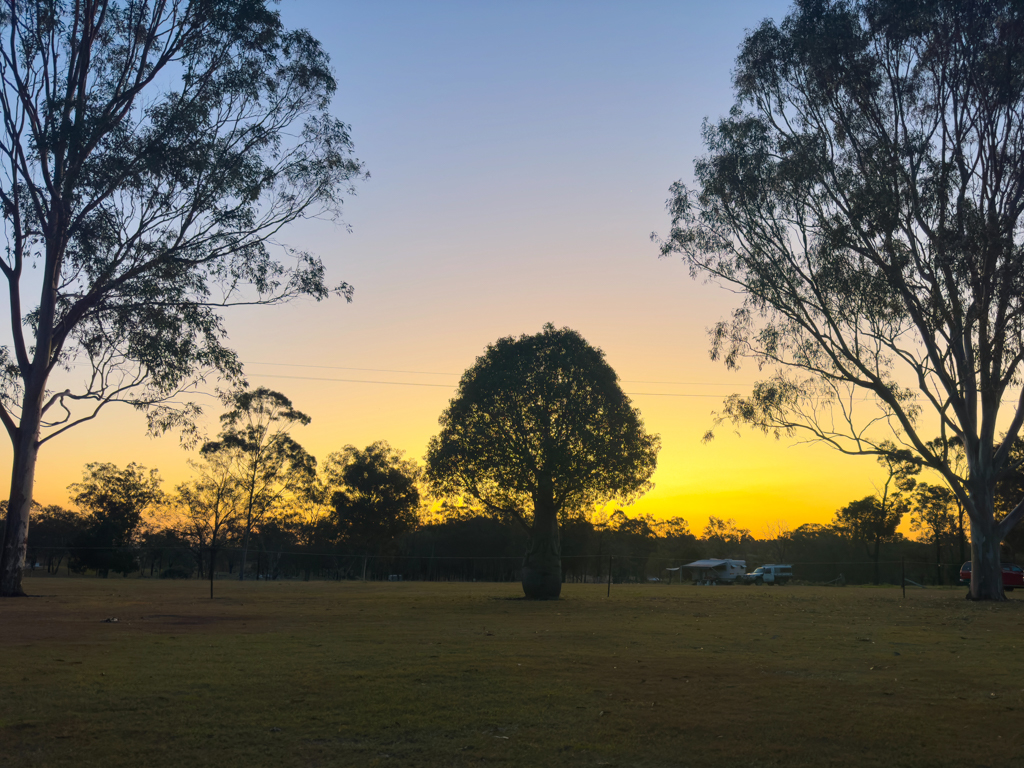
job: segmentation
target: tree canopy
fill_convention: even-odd
[[[421,499],[418,487],[421,471],[415,460],[404,458],[403,453],[393,448],[385,441],[378,441],[362,449],[349,445],[340,452],[328,457],[325,468],[329,487],[333,489],[330,500],[338,533],[348,544],[366,552],[378,552],[387,543],[416,526]]]
[[[209,568],[210,596],[212,600],[217,553],[223,544],[224,535],[231,526],[246,518],[248,496],[243,495],[241,486],[236,475],[232,452],[223,450],[206,452],[200,461],[190,462],[196,474],[193,478],[177,486],[174,501],[180,513],[178,531],[184,539],[194,541],[197,546],[201,575],[203,562],[201,558],[205,548],[209,556]],[[247,535],[251,529],[245,529]]]
[[[980,3],[945,0],[917,4],[892,0],[799,0],[781,24],[766,21],[747,34],[733,72],[737,101],[728,116],[703,126],[707,154],[696,162],[694,189],[677,182],[669,200],[673,228],[662,244],[662,255],[681,254],[695,275],[725,284],[743,296],[742,305],[711,330],[712,355],[732,367],[749,358],[771,373],[748,395],[728,398],[721,416],[778,435],[804,434],[852,454],[910,450],[918,462],[940,473],[970,515],[973,547],[972,596],[1002,599],[998,545],[1024,513],[1020,504],[997,524],[992,501],[994,483],[1013,466],[1009,450],[1024,421],[1021,365],[1024,358],[1024,264],[1021,247],[1021,220],[1024,204],[1024,7],[1008,0]],[[968,471],[957,472],[948,446],[962,444]]]
[[[350,286],[330,287],[320,258],[278,244],[285,226],[309,216],[338,217],[342,199],[363,171],[352,155],[349,128],[328,111],[336,83],[322,47],[307,31],[286,29],[268,0],[157,0],[149,4],[116,0],[7,3],[0,14],[0,234],[0,276],[9,305],[5,347],[0,348],[0,420],[12,441],[14,460],[8,517],[0,566],[0,595],[18,595],[38,447],[118,400],[147,411],[154,432],[175,426],[189,430],[198,406],[177,397],[199,376],[213,371],[237,382],[242,374],[236,355],[227,347],[219,309],[238,303],[273,304],[299,296],[326,297],[332,290],[350,297]]]
[[[316,460],[289,434],[293,426],[310,424],[310,417],[294,408],[291,400],[281,393],[264,387],[253,389],[240,389],[224,394],[223,400],[228,409],[221,417],[222,430],[217,439],[203,444],[201,455],[211,461],[211,465],[221,462],[231,476],[240,509],[237,514],[243,529],[240,580],[244,580],[249,541],[253,527],[286,498],[306,493],[315,481]]]
[[[640,415],[620,388],[618,378],[600,350],[587,343],[577,331],[547,324],[540,334],[500,338],[463,374],[457,393],[440,418],[441,432],[428,443],[427,478],[436,495],[468,497],[494,515],[517,520],[532,531],[523,580],[528,596],[557,597],[560,587],[558,516],[614,499],[632,500],[651,487],[650,478],[655,469],[659,438],[645,431]]]
[[[161,481],[157,470],[149,470],[133,462],[122,470],[110,463],[91,463],[86,465],[82,482],[69,485],[72,501],[88,516],[85,530],[76,542],[75,563],[79,569],[92,568],[105,574],[111,570],[125,574],[138,568],[131,547],[145,512],[162,501]]]

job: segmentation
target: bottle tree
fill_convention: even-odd
[[[528,530],[529,543],[521,575],[525,596],[538,599],[558,598],[561,586],[560,517],[615,499],[631,501],[650,488],[660,442],[658,436],[647,434],[639,413],[619,386],[618,378],[600,350],[587,343],[577,331],[547,324],[539,334],[502,338],[492,344],[463,375],[457,393],[440,417],[441,432],[428,443],[426,477],[435,495],[467,498],[495,516],[516,520]]]

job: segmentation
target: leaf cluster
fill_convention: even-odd
[[[527,523],[543,486],[549,489],[557,513],[577,512],[614,498],[629,501],[651,488],[650,478],[655,468],[659,437],[646,433],[640,415],[619,387],[618,378],[600,350],[588,344],[576,331],[547,324],[540,334],[500,338],[463,374],[457,393],[439,419],[441,430],[428,445],[426,477],[434,494],[443,497],[468,497],[493,514]]]

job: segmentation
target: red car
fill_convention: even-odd
[[[1005,591],[1012,591],[1017,587],[1024,588],[1024,569],[1017,565],[1008,563],[1002,563],[1002,570],[1003,586]],[[969,585],[971,576],[971,561],[967,561],[961,567],[959,576],[961,585]]]

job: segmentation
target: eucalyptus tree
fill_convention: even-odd
[[[720,283],[742,296],[742,305],[711,331],[712,356],[734,367],[747,358],[769,373],[748,395],[728,398],[719,417],[788,437],[799,433],[848,453],[886,455],[909,449],[918,463],[938,471],[968,512],[973,564],[971,597],[1003,600],[998,544],[1024,515],[1022,499],[999,521],[994,513],[994,486],[1015,465],[1010,450],[1024,422],[1024,248],[1024,6],[1010,0],[909,2],[898,0],[799,0],[779,25],[767,20],[746,35],[733,73],[736,104],[725,118],[704,124],[705,155],[696,161],[694,186],[674,184],[669,202],[673,228],[662,244],[662,255],[682,254],[694,276]],[[958,473],[949,445],[962,444],[967,471]]]
[[[751,532],[747,529],[740,528],[734,519],[724,519],[711,515],[701,537],[711,554],[716,557],[730,557],[735,555],[741,545],[752,540]]]
[[[68,485],[72,501],[86,514],[85,529],[75,543],[74,561],[79,569],[92,568],[104,576],[111,570],[125,574],[138,569],[133,546],[144,514],[164,501],[159,473],[132,462],[122,470],[112,463],[87,463],[81,482]]]
[[[211,452],[200,462],[192,462],[192,468],[196,473],[193,478],[177,486],[174,502],[181,516],[179,524],[182,536],[193,543],[197,552],[197,559],[202,577],[202,554],[204,549],[208,551],[208,571],[210,598],[214,598],[214,577],[217,554],[223,547],[225,536],[231,526],[239,521],[244,511],[239,484],[232,467],[231,458],[227,451]]]
[[[330,455],[325,462],[325,472],[335,528],[340,538],[363,553],[376,552],[402,534],[415,528],[420,519],[421,495],[418,486],[422,471],[416,460],[403,457],[403,452],[393,448],[385,441],[378,441],[361,450],[349,444],[341,451]]]
[[[222,428],[217,440],[206,442],[201,449],[201,455],[211,462],[224,462],[233,476],[239,499],[238,521],[242,530],[242,547],[239,579],[244,581],[248,548],[253,530],[277,508],[312,491],[316,478],[316,460],[290,434],[293,426],[310,424],[310,417],[294,408],[292,402],[283,394],[264,387],[253,389],[241,389],[225,394],[223,400],[230,409],[220,416]]]
[[[518,521],[530,533],[522,580],[525,596],[540,599],[559,597],[561,585],[559,518],[616,498],[627,502],[650,489],[660,438],[646,433],[640,415],[620,388],[618,378],[600,350],[587,343],[577,331],[546,324],[540,334],[501,338],[490,346],[462,376],[457,393],[439,419],[441,430],[428,444],[426,476],[435,495],[450,498],[464,497],[499,518]]]
[[[863,544],[867,555],[871,558],[873,565],[873,583],[877,585],[880,581],[880,561],[881,545],[895,540],[897,536],[897,528],[908,509],[907,500],[901,496],[884,499],[877,495],[871,495],[847,504],[836,512],[833,522],[833,528],[839,533]]]
[[[935,485],[922,482],[915,486],[911,498],[913,505],[911,521],[911,531],[920,532],[924,538],[934,544],[936,549],[936,560],[937,578],[940,584],[943,582],[942,563],[942,546],[955,538],[957,527],[956,505],[954,504],[952,491],[946,486]]]
[[[0,568],[0,595],[19,595],[35,469],[40,446],[118,401],[146,410],[154,433],[175,426],[188,429],[198,408],[178,397],[198,376],[213,372],[238,381],[242,372],[236,355],[226,346],[220,309],[233,304],[272,304],[300,296],[325,297],[334,291],[350,297],[350,286],[328,287],[320,258],[280,245],[278,238],[285,225],[310,216],[338,216],[342,199],[363,171],[352,155],[349,129],[328,111],[336,83],[321,45],[306,31],[285,29],[270,0],[9,0],[0,7],[0,277],[7,305],[6,346],[0,348],[0,418],[13,448],[12,480]]]

